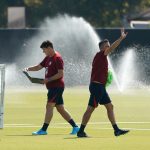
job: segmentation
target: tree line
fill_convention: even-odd
[[[90,22],[90,24],[96,28],[101,27],[118,27],[122,26],[125,20],[127,20],[132,17],[136,16],[150,7],[150,0],[97,0],[1,0],[0,3],[0,28],[6,28],[7,26],[7,9],[8,7],[19,6],[24,6],[26,10],[26,27],[33,28],[38,26],[45,18],[46,17],[54,17],[59,14],[68,14],[72,16],[82,17],[89,22]]]

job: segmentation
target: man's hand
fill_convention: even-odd
[[[26,72],[30,70],[28,68],[24,68],[24,69],[22,70]]]
[[[49,81],[48,77],[47,79],[46,77],[43,81],[43,84],[47,84]]]
[[[122,40],[125,39],[128,33],[127,31],[125,34],[124,28],[121,28],[121,38]]]
[[[117,47],[123,39],[125,39],[128,33],[126,32],[125,34],[124,28],[121,28],[121,35],[118,40],[117,40],[106,50],[105,50],[104,54],[107,55]]]

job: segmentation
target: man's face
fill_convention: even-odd
[[[51,55],[51,48],[49,47],[47,48],[42,48],[43,50],[43,54],[44,52],[46,56]]]
[[[103,44],[102,49],[104,52],[106,50],[110,47],[110,43],[108,42],[107,42]]]

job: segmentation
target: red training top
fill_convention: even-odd
[[[45,78],[49,78],[53,76],[58,73],[59,68],[60,69],[63,69],[64,67],[64,65],[63,60],[61,56],[57,51],[53,57],[47,56],[46,56],[40,64],[41,66],[45,67]],[[55,87],[64,87],[64,81],[63,76],[62,78],[52,81],[48,82],[46,85],[47,89]]]
[[[94,81],[100,82],[102,84],[106,84],[108,71],[108,64],[107,55],[104,55],[104,51],[99,51],[101,52],[98,52],[95,56],[93,60],[92,67],[91,78],[91,82]]]

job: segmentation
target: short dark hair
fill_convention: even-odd
[[[103,45],[104,44],[110,41],[107,39],[105,39],[100,42],[99,43],[99,47],[100,49]]]
[[[52,42],[51,42],[48,40],[44,41],[43,41],[40,47],[41,48],[46,48],[50,47],[53,48],[53,46]]]

